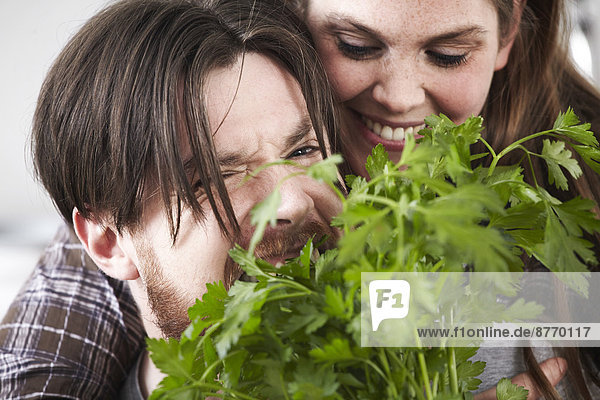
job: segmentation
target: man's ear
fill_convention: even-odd
[[[135,280],[140,276],[137,267],[137,256],[129,238],[120,234],[113,228],[95,219],[87,219],[83,217],[79,211],[75,208],[72,214],[74,230],[89,255],[101,270],[108,275],[116,279],[123,280]]]
[[[513,0],[513,19],[511,27],[507,33],[506,38],[502,38],[496,59],[494,71],[500,70],[506,66],[515,40],[519,32],[521,21],[523,11],[526,5],[527,0]]]

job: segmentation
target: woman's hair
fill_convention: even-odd
[[[494,148],[501,149],[523,136],[551,128],[559,112],[571,107],[582,121],[592,123],[592,130],[600,128],[600,93],[577,69],[568,53],[569,25],[564,0],[527,0],[509,59],[505,68],[495,73],[486,103],[482,112],[486,128],[486,138]],[[564,199],[579,195],[600,202],[600,177],[578,157],[584,173],[577,181],[569,177],[569,192],[562,192],[549,188],[554,196]],[[568,363],[568,377],[582,398],[592,400],[582,371],[598,369],[588,361],[583,369],[578,350],[574,348],[558,349]],[[559,395],[541,371],[530,348],[524,348],[525,360],[533,379],[546,399],[560,399]],[[514,26],[513,15],[514,0],[492,0],[498,11],[501,40],[506,41]],[[533,157],[533,171],[540,180],[548,173],[541,159]],[[542,141],[533,144],[532,150],[540,152]],[[595,242],[596,254],[600,247],[598,237],[591,239]],[[582,349],[583,359],[587,361],[587,349]]]
[[[600,128],[600,93],[577,69],[568,53],[569,29],[568,15],[563,0],[526,0],[521,20],[507,66],[503,69],[495,73],[487,100],[482,113],[486,128],[486,138],[494,148],[501,149],[523,136],[540,131],[550,129],[559,112],[571,107],[582,121],[592,123],[592,130]],[[579,159],[584,171],[583,176],[576,180],[570,179],[568,193],[553,192],[557,197],[565,199],[578,195],[600,202],[600,177]],[[513,26],[513,18],[514,0],[491,0],[497,8],[500,27],[501,41],[507,40]],[[539,178],[546,174],[541,160],[534,158],[534,169]],[[541,150],[541,141],[533,145]]]
[[[600,93],[589,81],[580,74],[568,53],[569,25],[564,0],[527,0],[524,9],[507,66],[495,73],[486,104],[482,112],[486,128],[486,137],[494,147],[499,149],[526,135],[551,128],[558,113],[572,107],[581,120],[592,124],[592,130],[600,128]],[[554,196],[564,199],[579,195],[600,202],[600,177],[578,157],[584,173],[577,181],[569,177],[569,191],[565,193],[552,189]],[[565,348],[558,351],[567,359],[569,379],[582,397],[591,400],[582,371],[598,368],[587,361],[583,370],[579,352],[574,348]],[[524,348],[525,360],[533,378],[547,400],[561,398],[541,371],[530,348]],[[498,10],[501,34],[504,41],[511,31],[514,2],[510,0],[492,0]],[[541,159],[533,158],[534,171],[540,180],[547,174]],[[533,144],[533,150],[540,151],[542,142]],[[600,248],[597,237],[592,239],[595,243],[596,254]],[[582,349],[585,361],[589,360],[586,349]]]
[[[182,207],[188,206],[200,221],[204,215],[190,181],[190,170],[198,175],[223,231],[230,234],[239,228],[223,181],[211,134],[204,95],[207,76],[217,68],[232,66],[247,53],[262,53],[284,67],[299,84],[324,155],[326,132],[332,141],[337,130],[333,96],[307,30],[298,18],[276,1],[266,0],[245,1],[233,0],[135,0],[117,2],[90,19],[70,41],[52,66],[42,87],[33,121],[32,148],[36,172],[63,217],[70,223],[74,207],[86,218],[106,218],[119,229],[135,227],[140,220],[144,200],[151,196],[160,196],[168,215],[174,240],[177,235]],[[191,148],[192,160],[182,160],[181,145],[187,142]]]

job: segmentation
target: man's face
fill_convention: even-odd
[[[215,70],[209,74],[206,94],[208,115],[222,172],[241,231],[240,237],[234,240],[246,247],[253,231],[250,221],[250,209],[268,195],[282,178],[294,171],[294,166],[272,166],[243,184],[242,180],[252,171],[264,163],[285,159],[308,166],[322,158],[299,85],[284,69],[265,56],[250,53],[245,57],[240,81],[241,61],[232,67]],[[234,266],[227,253],[234,243],[221,232],[214,213],[200,187],[198,197],[206,216],[202,222],[196,222],[190,210],[183,210],[180,229],[175,244],[172,243],[168,221],[159,195],[145,203],[142,229],[128,237],[135,252],[134,260],[145,285],[155,321],[164,336],[179,336],[188,323],[187,310],[206,290],[206,283],[222,280],[227,286],[240,275],[239,269]],[[277,227],[267,227],[262,244],[257,249],[257,255],[275,264],[288,258],[298,256],[300,249],[313,234],[319,237],[325,234],[335,239],[337,234],[329,225],[329,221],[340,209],[339,200],[328,187],[305,177],[296,177],[285,181],[281,187],[282,200],[277,212]]]

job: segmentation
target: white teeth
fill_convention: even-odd
[[[404,140],[405,136],[405,129],[401,127],[399,127],[394,129],[393,138],[393,140],[398,141]],[[411,129],[413,128],[408,128]]]
[[[376,122],[374,124],[373,122],[373,127],[371,128],[375,134],[379,135],[379,136],[381,135],[381,131],[382,127],[380,123]]]
[[[367,127],[369,129],[374,133],[379,136],[386,140],[400,141],[404,140],[406,135],[416,133],[425,128],[426,125],[424,124],[417,126],[405,128],[400,127],[394,128],[386,125],[382,125],[378,122],[374,122],[366,117],[362,116],[362,120]]]
[[[380,136],[385,139],[387,140],[391,140],[393,139],[394,131],[391,127],[387,126],[384,126],[382,127]]]

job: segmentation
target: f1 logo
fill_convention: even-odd
[[[372,328],[376,332],[381,322],[386,319],[400,319],[404,318],[408,315],[410,295],[410,284],[404,280],[374,280],[369,283],[369,296],[371,308]]]

